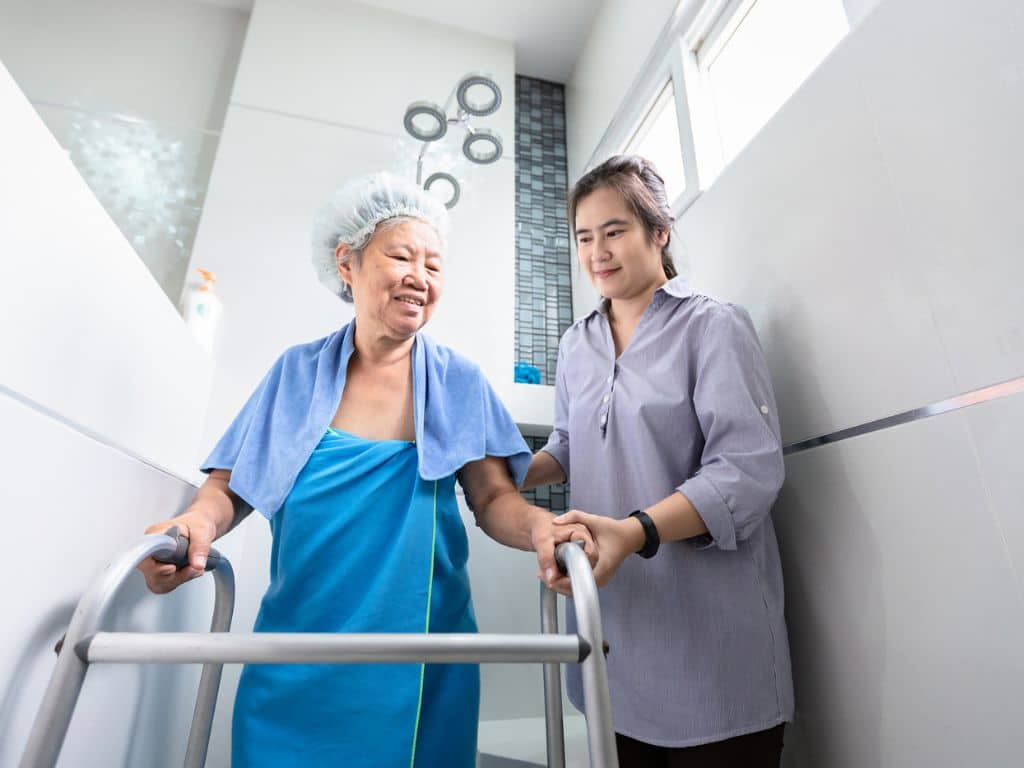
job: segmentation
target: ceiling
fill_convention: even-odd
[[[408,0],[357,0],[364,4],[443,24],[514,43],[516,59],[516,73],[561,83],[567,82],[590,29],[592,20],[602,0],[432,0],[428,2]],[[212,4],[242,10],[252,10],[254,0],[203,0]]]

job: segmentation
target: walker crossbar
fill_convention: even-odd
[[[419,662],[436,663],[530,663],[547,662],[580,663],[590,652],[589,645],[578,636],[557,636],[502,634],[404,634],[258,633],[250,635],[171,632],[167,633],[101,632],[79,642],[75,652],[87,663],[229,663],[274,664]]]
[[[579,632],[574,635],[558,635],[555,594],[542,586],[541,609],[543,634],[422,634],[228,633],[234,602],[234,574],[228,559],[212,550],[207,567],[214,573],[215,603],[210,633],[130,633],[101,631],[116,593],[141,562],[150,556],[184,565],[188,545],[175,529],[166,534],[151,534],[108,565],[79,601],[20,762],[21,768],[52,768],[56,763],[90,663],[203,663],[203,669],[184,764],[185,768],[202,768],[205,762],[223,663],[543,663],[548,759],[550,768],[565,768],[559,663],[581,663],[590,760],[593,768],[618,768],[604,654],[598,597],[590,563],[580,546],[563,543],[556,550],[556,561],[568,572],[574,596]]]

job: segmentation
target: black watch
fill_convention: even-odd
[[[657,552],[660,545],[660,537],[656,527],[652,519],[643,510],[636,510],[629,515],[629,517],[636,517],[643,527],[645,538],[643,547],[636,553],[641,557],[647,559],[653,557]]]

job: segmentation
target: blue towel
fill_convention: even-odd
[[[518,383],[537,384],[541,384],[541,374],[538,368],[524,362],[516,362],[514,370],[514,381]]]
[[[348,362],[354,350],[355,320],[321,340],[289,348],[280,356],[201,467],[205,473],[217,469],[231,470],[230,489],[269,519],[279,509],[337,411],[346,379]],[[522,485],[532,456],[512,418],[477,365],[420,333],[415,337],[413,354],[414,424],[420,476],[427,481],[439,480],[459,471],[465,464],[488,456],[505,457],[517,487]]]

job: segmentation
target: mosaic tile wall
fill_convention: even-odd
[[[516,281],[515,344],[516,362],[531,366],[539,372],[539,383],[554,385],[558,341],[572,321],[569,232],[565,210],[567,179],[564,89],[562,85],[532,78],[516,76]]]
[[[570,507],[569,496],[569,484],[558,484],[556,485],[544,486],[528,491],[524,491],[523,495],[529,503],[548,509],[553,512],[560,513],[567,511]],[[547,437],[536,437],[523,435],[532,453],[540,450],[547,442]]]

